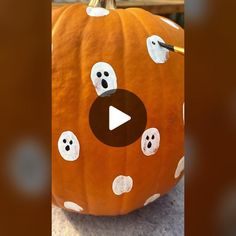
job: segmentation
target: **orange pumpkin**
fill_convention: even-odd
[[[53,10],[52,21],[52,161],[52,189],[53,201],[57,206],[84,214],[103,215],[114,215],[125,214],[148,204],[169,191],[178,181],[183,174],[184,156],[184,125],[183,114],[184,92],[184,59],[182,55],[169,52],[157,45],[157,39],[178,46],[184,46],[184,33],[180,26],[165,18],[153,15],[141,9],[135,8],[125,9],[106,9],[94,5],[72,4]],[[91,70],[101,67],[110,70],[115,76],[115,82],[108,84],[114,89],[119,88],[128,90],[136,94],[144,102],[147,113],[147,122],[146,129],[141,137],[133,143],[124,147],[112,147],[104,144],[96,138],[90,128],[88,116],[92,103],[103,92],[104,88],[95,85],[93,80]],[[156,134],[155,150],[147,152],[142,147],[146,134]]]

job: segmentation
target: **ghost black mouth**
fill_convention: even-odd
[[[68,145],[65,147],[66,151],[69,151],[70,150],[70,146]]]
[[[108,89],[108,84],[106,80],[102,79],[101,83],[102,87],[106,89],[107,87]]]
[[[149,140],[147,147],[150,148],[151,148],[152,144]]]

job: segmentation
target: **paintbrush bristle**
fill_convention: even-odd
[[[179,47],[168,44],[158,41],[159,45],[164,48],[168,49],[170,51],[176,52],[184,55],[184,48]]]
[[[174,51],[174,46],[168,44],[158,41],[158,42],[160,46],[165,48],[171,51]]]

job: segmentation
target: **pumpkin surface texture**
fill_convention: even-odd
[[[159,46],[158,41],[169,43],[180,47],[184,47],[184,31],[180,26],[167,19],[137,8],[121,9],[107,9],[99,7],[91,7],[81,4],[72,4],[53,10],[52,17],[52,195],[53,203],[62,208],[84,214],[101,215],[122,215],[149,204],[169,191],[179,180],[183,174],[184,162],[184,57]],[[89,123],[89,111],[96,98],[108,90],[123,89],[130,91],[138,96],[145,106],[147,114],[147,121],[145,130],[138,140],[127,146],[121,147],[114,147],[106,145],[97,139],[91,130]]]

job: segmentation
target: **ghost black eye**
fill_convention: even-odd
[[[156,44],[153,40],[152,43],[153,45],[157,45]]]
[[[97,77],[99,77],[99,79],[102,75],[102,73],[101,72],[97,72]]]
[[[156,138],[154,137],[156,136],[152,135],[152,139]]]
[[[71,146],[73,143],[73,141],[71,139],[69,143],[70,143]]]
[[[109,73],[106,71],[105,70],[104,74],[106,77],[109,76]]]
[[[63,143],[66,143],[66,139],[63,139]]]
[[[146,140],[149,140],[149,136],[146,136]]]

